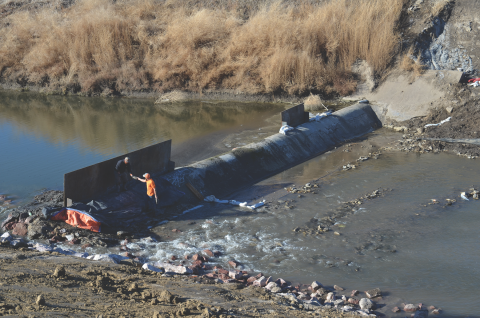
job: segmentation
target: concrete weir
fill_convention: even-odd
[[[260,142],[250,144],[233,150],[227,153],[204,160],[184,167],[178,168],[172,172],[162,176],[176,186],[180,187],[186,194],[191,194],[185,184],[189,183],[203,195],[214,195],[219,199],[241,188],[255,183],[323,153],[348,140],[360,137],[382,126],[382,124],[369,104],[357,104],[338,111],[329,116],[322,118],[318,121],[310,121],[296,127],[284,135],[279,133],[269,137]]]

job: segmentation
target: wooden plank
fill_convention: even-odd
[[[200,192],[196,189],[195,188],[191,183],[187,182],[185,184],[190,191],[200,200],[203,201],[204,199],[204,198]]]

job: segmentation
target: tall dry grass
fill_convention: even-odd
[[[34,11],[19,11],[7,17],[0,27],[0,69],[2,80],[29,82],[52,87],[96,93],[106,89],[115,91],[168,90],[179,89],[202,91],[210,89],[233,89],[249,93],[275,93],[302,94],[313,91],[325,93],[347,94],[355,89],[356,81],[351,72],[351,66],[358,59],[366,60],[378,76],[385,71],[398,47],[397,25],[405,0],[352,0],[284,2],[241,0],[218,1],[173,0],[159,1],[149,0],[113,1],[99,0],[80,0],[66,9],[58,5],[44,6]]]

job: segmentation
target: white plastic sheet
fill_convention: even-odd
[[[322,113],[318,113],[315,115],[314,116],[311,112],[310,115],[309,121],[315,121],[319,122],[322,118],[326,117],[332,114],[332,111],[329,110],[329,111]]]
[[[204,199],[204,201],[209,202],[214,202],[218,203],[229,204],[238,206],[245,207],[251,210],[253,210],[264,205],[265,205],[265,200],[262,201],[253,205],[247,205],[247,202],[241,202],[234,200],[221,200],[217,199],[214,195],[210,195]]]
[[[293,130],[294,128],[290,126],[286,125],[285,125],[281,127],[279,131],[279,133],[284,134],[282,135],[286,135],[286,132]]]
[[[450,121],[451,119],[451,117],[448,117],[448,118],[444,120],[439,123],[435,124],[429,124],[425,125],[425,128],[435,126],[439,126],[445,123]]]

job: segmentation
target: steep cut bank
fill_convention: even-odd
[[[245,0],[211,1],[106,1],[79,0],[75,1],[8,1],[0,4],[0,80],[4,87],[42,90],[50,93],[96,95],[127,95],[137,92],[163,92],[175,89],[203,93],[213,90],[237,93],[279,95],[298,95],[319,92],[325,95],[347,95],[355,90],[357,80],[351,68],[356,59],[366,60],[373,69],[375,76],[382,76],[400,46],[398,26],[406,0],[316,1],[266,1],[254,2]]]

